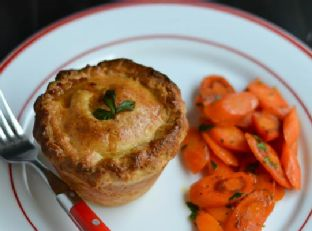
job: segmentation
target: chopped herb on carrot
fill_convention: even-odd
[[[187,207],[189,208],[191,212],[189,216],[189,218],[193,221],[195,220],[199,210],[199,207],[196,205],[190,202],[186,202]]]
[[[238,198],[239,198],[244,194],[240,192],[235,192],[229,199],[230,201],[235,199]]]
[[[261,151],[266,152],[267,149],[265,144],[261,142],[262,143],[257,143],[257,145],[258,149],[263,150]]]
[[[255,135],[254,136],[257,142],[257,145],[258,149],[264,152],[268,151],[267,150],[267,148],[265,144],[259,136]]]
[[[263,160],[265,164],[267,164],[276,169],[277,168],[277,164],[271,160],[269,156],[266,156],[266,158],[265,156]]]
[[[218,168],[218,164],[212,160],[211,163],[211,165],[214,170]]]

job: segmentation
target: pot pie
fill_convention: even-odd
[[[102,62],[95,66],[87,66],[80,70],[72,70],[62,71],[57,75],[55,80],[48,85],[46,92],[39,97],[34,106],[35,114],[34,137],[41,146],[43,153],[51,162],[63,180],[84,199],[107,206],[114,206],[126,203],[140,196],[151,187],[169,161],[175,156],[188,128],[185,112],[185,106],[178,88],[167,76],[149,67],[144,66],[127,59],[117,59]]]

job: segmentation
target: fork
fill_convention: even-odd
[[[14,116],[1,90],[0,91],[0,157],[9,163],[14,164],[28,164],[34,167],[44,179],[56,195],[56,199],[75,224],[80,231],[110,231],[101,220],[79,196],[76,192],[72,191],[66,184],[44,165],[38,158],[38,153],[39,151],[35,146],[26,136],[22,128]]]

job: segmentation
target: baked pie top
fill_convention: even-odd
[[[93,183],[95,179],[102,178],[108,181],[114,178],[133,179],[150,173],[157,169],[164,167],[169,160],[173,158],[186,132],[187,126],[184,105],[178,87],[164,75],[152,69],[135,63],[126,59],[117,59],[100,63],[96,66],[88,66],[80,70],[61,71],[57,76],[55,81],[50,83],[45,93],[38,98],[35,104],[36,117],[35,121],[34,136],[41,146],[43,151],[57,168],[64,169],[80,175]],[[104,113],[101,118],[97,113],[97,109]]]

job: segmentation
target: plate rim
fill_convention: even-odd
[[[14,49],[10,52],[4,58],[0,63],[0,75],[16,57],[30,46],[41,38],[59,28],[76,20],[98,13],[115,9],[124,8],[128,8],[138,6],[166,5],[177,6],[188,6],[202,8],[206,8],[228,14],[232,15],[245,20],[249,22],[254,23],[262,27],[267,29],[272,32],[276,35],[285,40],[312,59],[312,50],[303,42],[298,38],[288,32],[277,25],[265,19],[255,15],[236,8],[224,5],[219,3],[205,2],[200,3],[196,2],[192,3],[165,3],[161,2],[147,3],[108,3],[93,7],[73,13],[58,20],[43,28],[29,37],[23,41]]]
[[[111,3],[109,4],[104,4],[81,11],[68,16],[53,23],[34,34],[20,44],[10,53],[6,56],[0,64],[0,75],[22,52],[46,35],[63,26],[77,20],[94,14],[120,8],[128,8],[138,6],[146,5],[150,6],[154,5],[187,6],[192,6],[200,8],[206,8],[218,11],[222,13],[229,14],[256,24],[262,26],[280,37],[296,47],[300,51],[312,59],[312,50],[308,47],[305,44],[295,37],[279,27],[261,18],[241,10],[215,3]],[[38,228],[33,223],[27,215],[19,199],[14,185],[12,173],[12,166],[9,164],[9,175],[14,196],[19,208],[29,224],[34,230],[38,231]],[[312,214],[312,209],[311,209],[298,231],[302,231]],[[296,92],[290,89],[296,98],[305,109],[305,105],[302,103],[300,98],[296,96]],[[309,112],[305,110],[308,116],[311,122],[311,116]],[[21,108],[19,116],[22,114],[25,108]],[[285,86],[288,88],[286,82]]]

